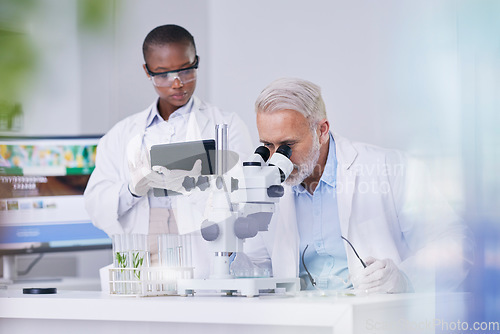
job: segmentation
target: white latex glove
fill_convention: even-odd
[[[160,188],[175,191],[184,194],[189,193],[182,185],[186,176],[197,178],[201,174],[202,166],[202,161],[199,159],[195,162],[191,171],[181,170],[169,170],[162,166],[156,166],[150,167],[150,158],[148,152],[143,148],[142,141],[142,136],[138,135],[130,139],[126,149],[128,164],[131,179],[129,183],[129,191],[136,196],[145,196],[151,188]]]
[[[379,260],[369,256],[365,261],[366,267],[351,277],[352,283],[355,289],[369,293],[399,293],[409,291],[407,279],[403,273],[402,273],[391,259],[387,259]]]
[[[182,170],[170,170],[162,166],[153,166],[152,168],[153,172],[145,177],[149,180],[149,185],[154,188],[160,188],[169,190],[185,194],[190,193],[184,188],[183,183],[186,177],[190,177],[194,178],[196,183],[197,178],[201,175],[202,166],[202,162],[199,158],[194,164],[192,169],[190,171]]]
[[[150,180],[146,177],[153,172],[150,167],[150,162],[149,155],[146,150],[143,150],[142,143],[142,136],[138,135],[130,139],[126,149],[128,165],[131,178],[129,185],[129,189],[131,193],[137,196],[145,196],[151,187],[149,184]]]

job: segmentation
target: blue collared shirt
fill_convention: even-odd
[[[164,122],[176,123],[176,121],[183,121],[187,123],[187,120],[192,109],[194,104],[194,100],[192,96],[189,101],[183,106],[174,111],[169,117],[169,121],[165,121],[160,115],[158,108],[158,101],[154,105],[151,110],[147,118],[146,123],[146,129],[158,124]],[[181,117],[181,119],[177,119],[177,117]]]
[[[294,192],[297,221],[300,238],[300,253],[301,259],[305,248],[308,246],[304,256],[304,261],[307,268],[316,282],[316,287],[323,289],[341,289],[349,287],[343,280],[347,281],[348,277],[347,257],[341,235],[336,190],[336,180],[337,162],[335,150],[335,143],[332,135],[330,134],[329,150],[326,165],[318,185],[312,195],[301,185],[292,187]],[[305,289],[314,289],[301,260],[299,272],[300,277],[305,285]]]

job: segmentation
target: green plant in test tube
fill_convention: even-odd
[[[120,268],[126,268],[128,263],[127,258],[127,254],[124,252],[116,252],[116,258],[118,265],[119,269]],[[123,273],[124,270],[122,269],[121,272]]]
[[[145,255],[141,256],[140,252],[134,252],[133,255],[133,267],[137,269],[138,268],[142,266],[144,261],[144,256]],[[139,280],[140,278],[140,274],[141,274],[140,270],[134,270],[134,274]]]

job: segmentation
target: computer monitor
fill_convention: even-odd
[[[111,249],[112,243],[107,234],[93,225],[84,207],[83,191],[94,168],[97,145],[100,136],[72,136],[70,137],[0,137],[0,254],[4,259],[4,279],[8,276],[16,277],[17,269],[12,267],[16,261],[12,261],[13,256],[21,254],[76,251],[102,249]]]

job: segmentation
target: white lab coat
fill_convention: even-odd
[[[469,231],[432,184],[428,173],[422,164],[398,151],[385,149],[361,143],[354,143],[341,136],[334,134],[338,164],[337,173],[337,198],[341,233],[352,243],[359,255],[363,258],[370,256],[381,259],[391,258],[406,275],[415,291],[427,291],[437,289],[456,289],[464,279],[472,262],[472,252],[473,242]],[[286,187],[285,194],[279,204],[268,231],[259,233],[256,238],[245,240],[245,251],[257,265],[271,267],[274,277],[298,277],[299,265],[299,236],[296,219],[293,189]],[[350,275],[361,269],[362,265],[348,245],[344,242]]]
[[[127,143],[136,135],[144,136],[148,117],[157,101],[142,112],[130,116],[116,124],[100,141],[97,148],[96,167],[89,180],[85,193],[85,200],[86,208],[95,226],[103,230],[109,235],[127,233],[133,233],[148,234],[150,209],[148,196],[142,197],[124,214],[119,217],[118,212],[119,202],[133,200],[129,193],[128,186],[130,178],[126,150]],[[250,137],[246,126],[236,114],[222,111],[208,104],[193,96],[194,102],[189,118],[186,133],[186,141],[215,138],[215,124],[228,124],[228,149],[236,152],[245,157],[252,152]],[[197,196],[187,197],[183,202],[194,202],[192,207],[199,207],[196,202]],[[201,269],[197,272],[207,272],[207,268]],[[190,214],[190,210],[184,210],[184,214]],[[179,221],[183,217],[176,217]]]

